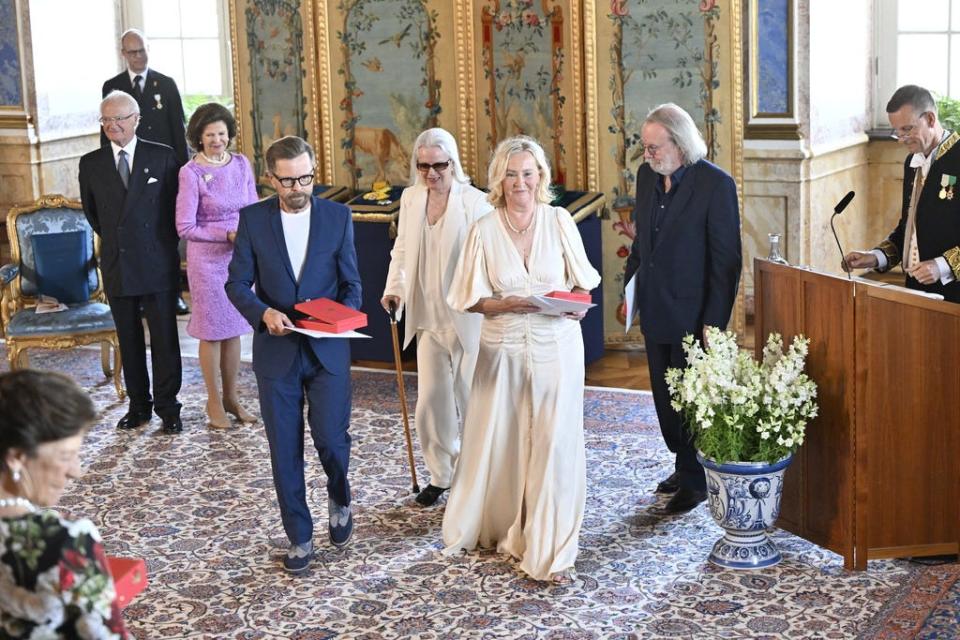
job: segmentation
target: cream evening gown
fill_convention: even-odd
[[[443,520],[444,553],[492,546],[521,560],[520,569],[540,581],[573,567],[578,551],[578,539],[584,511],[586,482],[583,417],[584,357],[580,323],[566,317],[510,313],[484,317],[478,357],[464,428],[461,454]],[[508,234],[499,210],[475,223],[470,229],[447,299],[452,308],[463,312],[485,297],[529,296],[578,287],[589,291],[599,284],[600,276],[587,259],[577,227],[565,209],[541,205],[537,209],[528,269]]]

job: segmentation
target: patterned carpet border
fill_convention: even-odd
[[[527,579],[510,559],[488,551],[446,558],[439,553],[442,509],[419,509],[412,501],[393,371],[354,371],[351,478],[356,509],[355,539],[345,551],[333,550],[324,534],[325,479],[307,442],[308,495],[316,517],[317,558],[306,577],[290,577],[278,565],[286,544],[279,522],[265,438],[260,425],[217,431],[204,428],[204,389],[195,360],[186,359],[182,398],[185,433],[173,438],[159,434],[159,419],[132,434],[113,429],[125,409],[99,370],[99,353],[90,349],[71,353],[37,352],[33,366],[67,372],[89,390],[102,414],[84,446],[85,477],[71,486],[60,507],[63,512],[91,517],[103,533],[109,554],[146,557],[151,585],[124,613],[136,638],[322,639],[455,638],[602,638],[621,639],[694,638],[943,639],[960,637],[960,568],[955,564],[929,567],[902,561],[873,561],[866,572],[846,572],[839,557],[778,529],[773,535],[785,558],[779,566],[759,572],[734,572],[709,565],[704,559],[720,533],[704,507],[681,518],[659,519],[646,514],[658,498],[648,491],[667,471],[668,454],[662,447],[650,395],[591,388],[584,397],[588,470],[588,500],[574,585],[557,587]],[[256,410],[256,385],[248,364],[243,366],[240,382],[246,404]],[[416,396],[416,376],[404,376],[411,410]]]

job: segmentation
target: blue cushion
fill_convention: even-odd
[[[87,302],[69,306],[67,310],[51,313],[37,314],[34,308],[25,309],[14,314],[6,328],[6,335],[11,338],[50,335],[87,333],[105,330],[113,330],[115,326],[109,305],[97,302]]]
[[[31,235],[31,239],[37,276],[38,294],[50,296],[66,304],[79,303],[89,300],[90,294],[87,272],[88,262],[86,253],[87,235],[85,230],[71,231]]]

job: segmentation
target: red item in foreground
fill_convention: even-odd
[[[555,291],[545,294],[545,297],[585,303],[592,303],[592,297],[590,293],[586,293],[562,291]]]
[[[107,559],[110,572],[115,585],[118,605],[122,608],[128,605],[132,599],[144,590],[148,584],[146,567],[144,559],[135,558],[109,557]]]
[[[366,314],[329,299],[319,298],[294,305],[296,310],[311,317],[296,320],[295,325],[301,328],[322,331],[330,333],[341,333],[347,331],[366,327],[368,323]]]

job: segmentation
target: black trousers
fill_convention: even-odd
[[[177,290],[159,292],[135,296],[116,296],[108,298],[119,339],[124,378],[131,410],[149,413],[153,408],[162,419],[172,419],[179,416],[181,404],[177,400],[182,380],[182,367],[176,316]],[[147,320],[150,335],[153,377],[153,398],[150,392],[150,381],[147,370],[145,337],[142,318]]]
[[[692,490],[705,491],[706,483],[703,469],[696,458],[696,450],[692,442],[690,433],[682,416],[672,408],[669,391],[665,379],[667,368],[684,368],[687,364],[681,343],[656,343],[645,337],[645,343],[654,402],[663,438],[669,450],[676,455],[675,464],[679,485]]]

